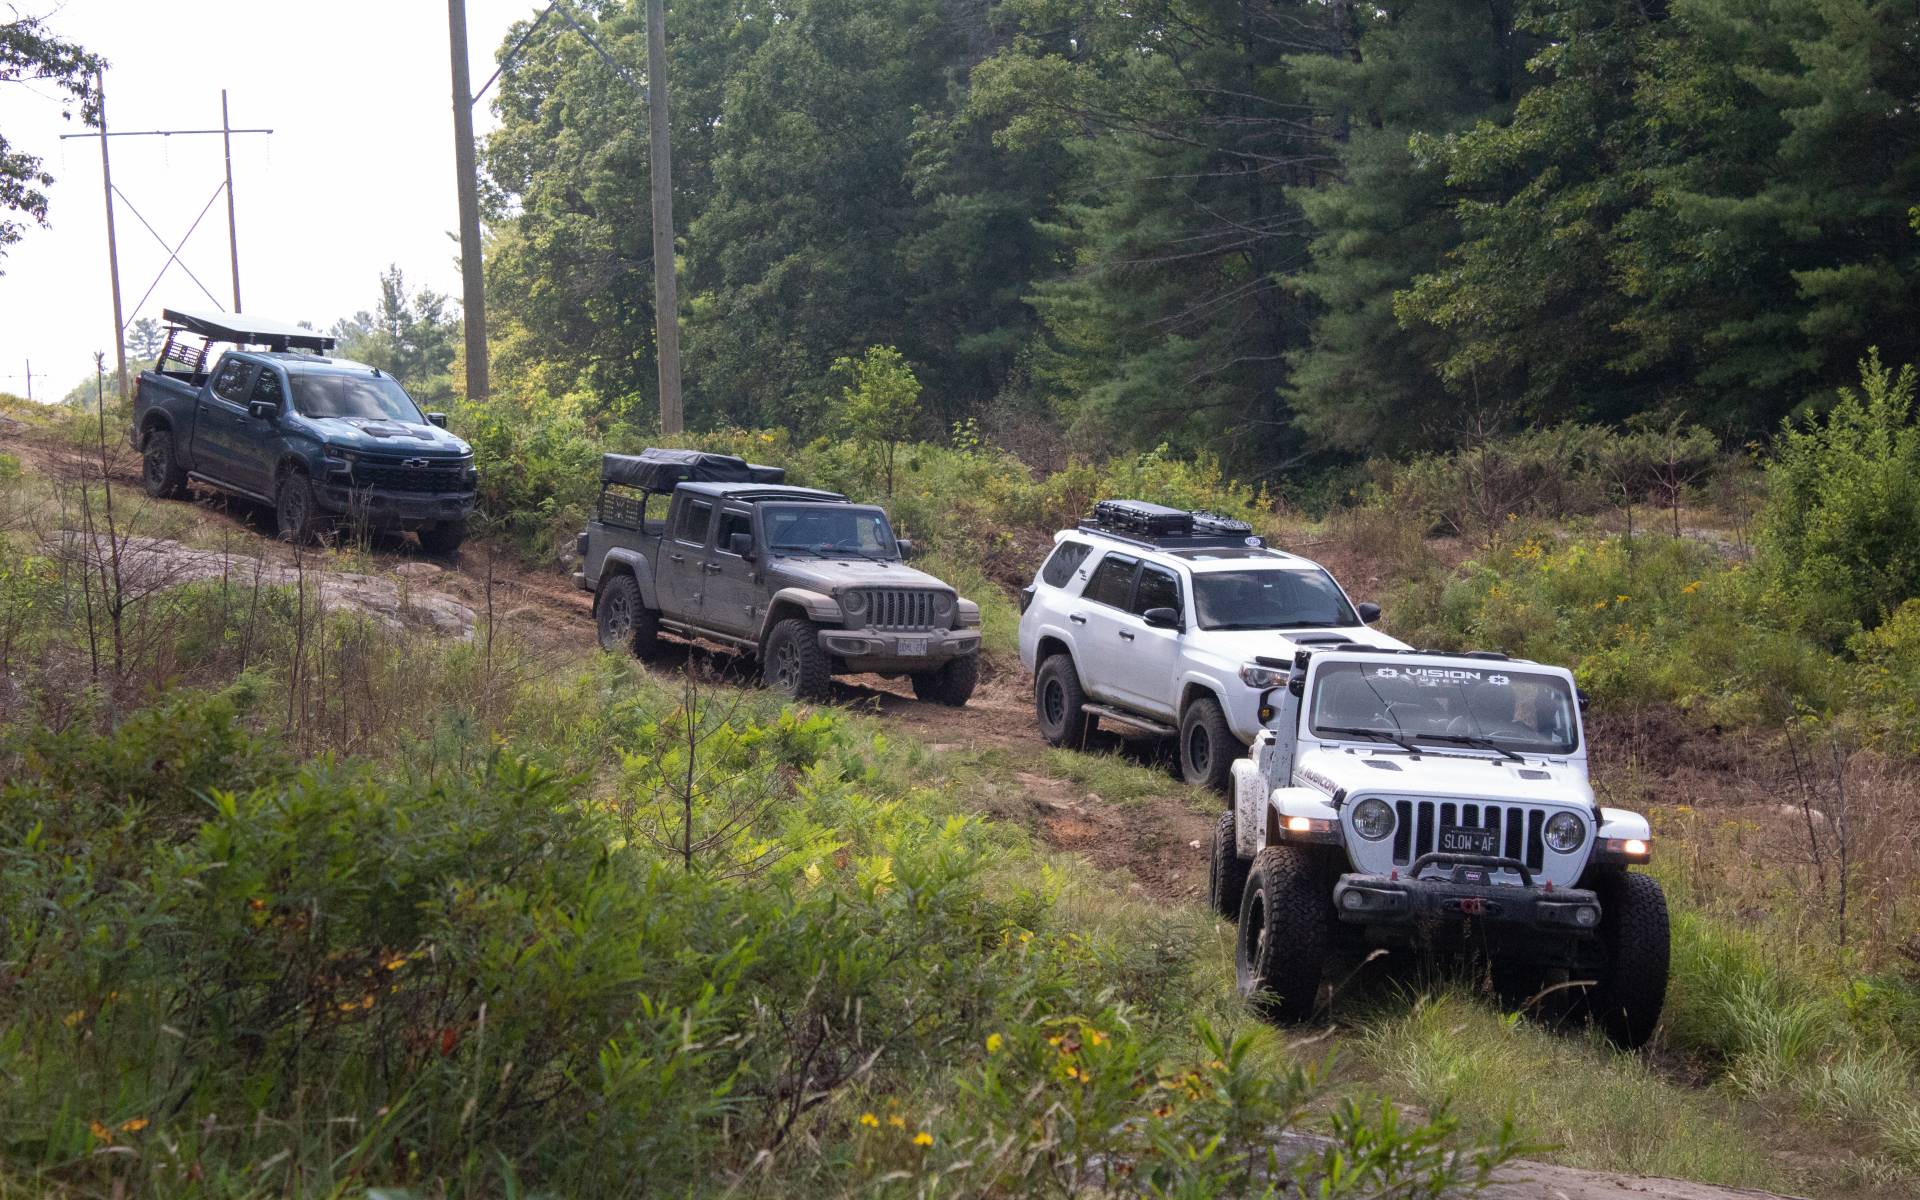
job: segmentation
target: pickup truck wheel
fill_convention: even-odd
[[[173,436],[170,431],[162,429],[151,432],[146,438],[143,455],[143,484],[148,496],[157,499],[177,499],[185,493],[186,473],[179,466],[175,457]]]
[[[1043,662],[1036,676],[1035,693],[1037,722],[1045,740],[1054,746],[1078,749],[1084,748],[1093,721],[1085,712],[1086,699],[1071,657],[1063,653],[1055,653]]]
[[[627,653],[642,659],[649,657],[658,646],[658,613],[645,605],[637,580],[630,574],[617,574],[603,581],[596,600],[596,617],[599,646],[604,650],[615,653]]]
[[[1598,892],[1602,909],[1601,940],[1604,948],[1605,966],[1586,1006],[1589,1014],[1610,1040],[1623,1049],[1638,1049],[1651,1038],[1663,1009],[1670,963],[1670,928],[1665,896],[1658,882],[1644,874],[1625,872],[1601,880]]]
[[[979,667],[977,654],[967,654],[949,661],[937,670],[913,673],[910,678],[917,699],[953,707],[963,707],[973,694],[978,682]]]
[[[1184,780],[1191,785],[1202,786],[1223,794],[1230,793],[1231,768],[1241,749],[1217,700],[1210,696],[1203,696],[1190,703],[1182,715],[1180,725],[1180,762]]]
[[[1334,919],[1329,882],[1318,860],[1295,845],[1269,846],[1254,858],[1242,900],[1236,940],[1236,980],[1238,991],[1264,1019],[1296,1023],[1311,1017],[1317,1006],[1320,986],[1332,944]]]
[[[1219,818],[1211,846],[1208,895],[1212,908],[1231,923],[1238,920],[1251,865],[1250,860],[1239,859],[1236,850],[1236,814],[1230,809]]]
[[[438,556],[451,556],[457,553],[467,534],[466,522],[457,520],[441,522],[415,531],[422,548],[428,554]]]
[[[316,520],[310,480],[304,471],[290,468],[283,477],[276,492],[275,513],[280,539],[302,546],[311,541],[316,529]]]
[[[763,679],[767,685],[801,701],[824,701],[829,698],[831,673],[826,654],[820,646],[816,626],[803,618],[789,618],[776,623],[768,635],[762,665]]]

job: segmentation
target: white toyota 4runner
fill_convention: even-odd
[[[1669,967],[1669,916],[1658,882],[1628,867],[1649,861],[1650,824],[1635,812],[1598,806],[1591,789],[1577,691],[1568,670],[1484,654],[1393,653],[1345,648],[1298,652],[1262,705],[1267,723],[1248,756],[1233,765],[1234,807],[1222,816],[1213,846],[1209,888],[1212,906],[1237,924],[1238,990],[1272,1018],[1300,1021],[1316,1011],[1330,962],[1394,945],[1471,954],[1488,967],[1497,991],[1517,1008],[1539,999],[1550,1014],[1591,1019],[1623,1047],[1639,1047],[1651,1034],[1662,1010]]]
[[[1326,570],[1310,560],[1270,548],[1242,522],[1135,501],[1100,502],[1089,520],[1055,535],[1055,547],[1022,597],[1019,645],[1022,662],[1034,676],[1037,718],[1042,733],[1051,744],[1078,747],[1098,722],[1126,735],[1178,736],[1180,767],[1186,780],[1225,792],[1232,764],[1260,731],[1259,697],[1286,677],[1286,665],[1298,647],[1348,643],[1402,649],[1404,644],[1367,626],[1380,615],[1376,604],[1355,604]],[[1257,661],[1277,659],[1279,670]]]

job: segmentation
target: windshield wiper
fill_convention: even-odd
[[[1381,730],[1361,727],[1314,727],[1317,733],[1364,737],[1391,743],[1411,754],[1419,754],[1419,748],[1401,736]]]
[[[1481,735],[1434,733],[1420,733],[1413,735],[1426,740],[1463,745],[1495,751],[1516,762],[1525,762],[1523,756],[1491,738]]]

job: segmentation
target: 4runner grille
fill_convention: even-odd
[[[1406,866],[1421,855],[1436,850],[1440,826],[1500,830],[1501,856],[1524,861],[1530,870],[1540,871],[1544,863],[1544,844],[1542,832],[1546,817],[1546,810],[1525,805],[1400,799],[1394,802],[1398,819],[1393,837],[1394,864]]]
[[[930,591],[888,588],[863,588],[858,591],[866,603],[860,614],[868,628],[888,630],[931,630],[935,628],[934,611],[934,593]]]

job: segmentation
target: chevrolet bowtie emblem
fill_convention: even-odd
[[[410,458],[403,461],[404,465],[410,468],[425,468],[428,464],[428,460],[424,458]]]

